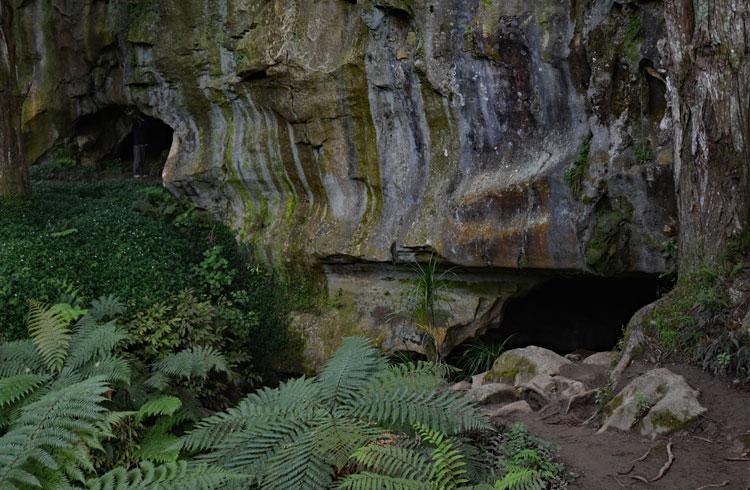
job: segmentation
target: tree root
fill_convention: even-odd
[[[654,482],[662,478],[673,464],[675,458],[672,452],[672,442],[670,441],[667,445],[668,460],[661,468],[656,476],[649,481]]]
[[[634,470],[635,466],[636,463],[644,460],[648,457],[651,452],[653,448],[654,447],[650,448],[640,457],[631,461],[629,464],[630,464],[630,468],[628,470],[623,472],[620,471],[616,472],[621,475],[626,475],[630,473]]]
[[[729,485],[730,481],[726,480],[721,483],[715,484],[710,484],[704,485],[695,489],[696,490],[704,490],[709,488],[713,488],[724,487],[728,485]]]
[[[627,340],[621,356],[617,364],[610,374],[610,382],[612,387],[616,389],[621,379],[623,374],[634,358],[636,354],[646,341],[643,326],[646,318],[667,296],[643,307],[635,313],[628,323],[626,330],[627,334]]]
[[[645,477],[638,475],[628,475],[628,479],[629,478],[640,481],[646,484],[650,483],[649,482],[649,480]]]

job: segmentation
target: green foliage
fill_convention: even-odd
[[[92,303],[93,315],[104,319],[125,313],[124,324],[133,319],[129,329],[142,344],[135,347],[151,362],[167,353],[197,345],[209,345],[223,352],[242,380],[244,390],[257,382],[256,371],[272,381],[277,369],[293,371],[287,364],[297,359],[286,328],[286,316],[299,294],[300,282],[283,282],[247,262],[231,231],[195,207],[176,200],[160,187],[132,181],[107,180],[87,182],[36,181],[33,199],[23,206],[0,205],[0,298],[0,340],[22,339],[27,333],[24,326],[29,300],[34,299],[44,303],[86,304],[92,298],[112,292],[123,301],[118,305],[101,298],[102,304]],[[80,315],[82,311],[66,310],[69,314]]]
[[[204,258],[195,268],[196,273],[206,291],[211,295],[216,297],[221,295],[231,285],[235,272],[229,267],[229,263],[223,254],[223,246],[217,245],[204,252]]]
[[[575,160],[569,168],[565,172],[564,177],[564,181],[571,191],[576,199],[581,199],[583,180],[589,161],[589,155],[592,136],[590,133],[584,140],[579,150],[579,152]]]
[[[551,449],[548,444],[529,433],[527,428],[523,424],[517,423],[501,434],[493,443],[491,452],[498,460],[501,479],[495,485],[496,490],[528,490],[565,488],[567,484],[564,478],[564,466],[554,462]]]
[[[645,140],[635,145],[634,150],[633,150],[638,163],[647,163],[653,160],[654,156],[651,147],[648,142]]]
[[[138,468],[128,470],[122,467],[117,468],[97,478],[87,480],[85,488],[89,490],[210,490],[227,488],[228,483],[242,480],[242,477],[216,468],[212,468],[205,465],[193,465],[181,461],[167,463],[157,466],[149,462],[142,462]]]
[[[466,376],[471,376],[490,370],[495,360],[505,351],[505,347],[507,343],[512,337],[512,335],[504,339],[502,343],[498,343],[490,344],[480,339],[475,339],[469,342],[463,350],[457,360],[458,365]]]
[[[455,393],[438,391],[440,379],[435,376],[426,376],[424,366],[417,365],[395,368],[388,367],[385,357],[365,339],[350,337],[344,339],[340,348],[329,361],[319,378],[293,380],[275,389],[265,388],[246,398],[236,407],[203,420],[184,438],[184,447],[189,451],[207,451],[200,460],[249,475],[264,489],[309,488],[328,488],[333,482],[336,473],[344,467],[355,450],[380,437],[387,431],[405,430],[417,424],[448,434],[489,427],[487,421],[471,403]],[[409,387],[399,381],[414,373],[414,380]]]

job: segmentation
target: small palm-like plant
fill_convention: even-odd
[[[330,487],[337,475],[348,463],[356,450],[383,436],[387,432],[410,431],[417,423],[424,430],[433,430],[448,434],[490,427],[487,421],[471,403],[458,394],[437,389],[443,380],[436,375],[431,363],[389,365],[383,354],[366,339],[350,336],[344,340],[319,377],[293,380],[275,389],[265,388],[247,397],[236,407],[203,420],[184,438],[184,448],[190,451],[205,452],[198,460],[251,476],[255,483],[267,490],[296,488],[307,489],[325,489]]]

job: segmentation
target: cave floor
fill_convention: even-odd
[[[709,411],[689,428],[653,441],[638,434],[615,431],[597,434],[595,426],[580,425],[595,410],[591,406],[562,418],[558,416],[541,419],[537,413],[511,415],[507,422],[521,422],[527,425],[532,433],[558,446],[561,459],[576,477],[569,488],[592,490],[627,488],[635,489],[694,490],[707,488],[750,489],[750,457],[746,454],[750,449],[750,392],[733,387],[731,379],[712,376],[693,366],[682,364],[670,364],[664,366],[685,377],[689,384],[701,392],[700,401]],[[657,481],[646,484],[631,477],[635,475],[653,479],[667,460],[666,445],[670,440],[673,444],[674,462],[664,476]],[[627,370],[626,377],[635,377],[653,366],[637,362]],[[629,470],[632,461],[644,455],[649,448],[653,448],[646,459],[637,463],[632,471],[626,475],[620,474]]]

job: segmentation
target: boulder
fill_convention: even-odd
[[[561,366],[559,375],[573,380],[579,381],[590,388],[595,388],[603,386],[607,383],[608,373],[608,369],[600,365],[575,363]]]
[[[519,394],[513,386],[503,383],[488,383],[469,390],[466,395],[470,399],[480,405],[501,404],[514,402],[519,399]]]
[[[456,383],[449,386],[448,389],[451,391],[467,391],[471,389],[472,385],[466,381],[462,381],[457,383]]]
[[[485,372],[472,376],[471,381],[472,388],[475,388],[482,385],[486,376],[488,372]]]
[[[617,361],[619,354],[613,351],[606,351],[604,352],[599,352],[585,358],[582,362],[589,365],[603,366],[608,368],[613,366]]]
[[[649,371],[631,381],[604,407],[606,417],[599,433],[615,428],[624,431],[637,430],[643,435],[653,438],[679,429],[685,426],[698,416],[707,411],[698,401],[699,392],[688,385],[684,378],[663,367]]]
[[[506,417],[510,415],[528,413],[532,413],[533,411],[530,405],[524,400],[520,400],[509,404],[489,407],[485,410],[485,414],[491,418]]]
[[[503,382],[517,386],[529,381],[537,375],[544,374],[552,376],[558,374],[561,367],[572,362],[550,350],[535,346],[528,347],[515,349],[504,352],[495,362],[492,368],[483,379],[488,382]]]
[[[519,389],[524,400],[528,402],[531,407],[537,410],[553,402],[569,400],[578,395],[584,394],[587,390],[585,385],[579,381],[574,380],[559,376],[552,376],[545,374],[541,374],[536,376],[527,382],[520,385]]]

